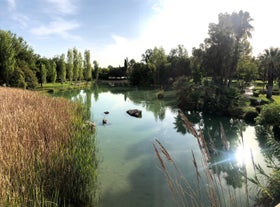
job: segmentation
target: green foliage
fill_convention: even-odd
[[[73,123],[73,127],[75,131],[69,143],[65,146],[63,151],[52,155],[54,160],[55,160],[54,165],[44,176],[46,193],[51,199],[55,191],[58,196],[58,203],[61,205],[70,204],[74,206],[80,205],[84,206],[88,204],[93,204],[96,200],[96,194],[97,186],[96,173],[97,165],[95,151],[95,139],[89,127],[84,125],[83,116],[85,112],[83,106],[81,105],[76,108],[77,116]],[[47,185],[51,183],[55,183],[55,185]],[[64,153],[63,157],[61,157],[61,153]]]
[[[61,82],[62,83],[66,81],[66,68],[65,59],[65,55],[63,54],[62,53],[59,59],[58,70],[58,76]]]
[[[78,74],[79,80],[83,80],[84,79],[84,75],[83,60],[82,54],[83,53],[79,52],[78,57],[78,72],[79,76]]]
[[[53,84],[54,83],[56,82],[57,74],[56,67],[56,63],[53,61],[51,61],[50,66],[50,80]]]
[[[73,51],[72,49],[68,49],[67,54],[67,77],[69,81],[72,81],[73,79]]]
[[[265,105],[262,109],[260,114],[257,118],[257,123],[262,125],[271,126],[280,126],[280,115],[279,117],[280,111],[280,105],[276,104],[268,104],[270,105]]]
[[[26,65],[22,67],[22,69],[24,73],[25,79],[26,84],[27,82],[27,88],[36,88],[38,84],[38,80],[34,72]]]
[[[174,82],[173,87],[176,91],[178,98],[178,104],[180,108],[187,110],[201,110],[202,106],[201,100],[202,92],[202,88],[201,86],[194,83],[188,78],[186,77],[180,77],[179,79]]]
[[[245,111],[244,117],[243,117],[245,121],[249,122],[250,123],[255,123],[255,119],[259,114],[256,110],[255,108],[251,107],[247,107]]]
[[[9,32],[4,31],[0,30],[0,83],[9,83],[10,81],[10,79],[14,70],[15,65],[16,61],[15,56],[15,49],[16,48],[12,47],[14,41],[13,40],[13,35]]]
[[[90,52],[89,50],[85,50],[84,55],[84,74],[85,72],[84,76],[85,80],[90,81],[92,78],[92,69],[90,57]]]
[[[149,85],[153,84],[153,73],[155,69],[154,65],[147,63],[149,64],[139,63],[135,63],[129,75],[130,79],[130,83],[133,85]]]
[[[97,61],[95,59],[93,62],[94,67],[93,74],[93,79],[94,77],[97,81],[99,77],[99,66]]]
[[[256,62],[251,59],[249,59],[251,58],[246,56],[241,58],[238,64],[237,73],[238,77],[248,83],[249,83],[257,79],[258,75],[257,65]]]

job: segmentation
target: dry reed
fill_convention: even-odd
[[[66,194],[62,186],[69,187],[67,180],[70,182],[75,181],[75,176],[72,171],[76,164],[73,156],[74,142],[77,136],[77,131],[81,125],[81,117],[77,114],[82,113],[81,108],[67,100],[59,98],[52,98],[41,95],[38,93],[18,89],[0,88],[0,186],[0,206],[56,206],[60,203],[70,203],[76,200],[75,198],[69,198]]]

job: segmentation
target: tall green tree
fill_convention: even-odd
[[[146,62],[151,64],[154,65],[155,69],[153,75],[154,83],[157,84],[163,84],[167,82],[167,70],[166,64],[168,63],[167,58],[167,56],[163,47],[159,47],[159,48],[156,47],[152,50],[150,49],[146,51],[144,55],[141,56],[146,57],[145,60]]]
[[[57,78],[57,73],[56,66],[57,68],[55,61],[51,61],[50,64],[51,71],[50,69],[51,72],[50,75],[51,73],[50,77],[50,81],[53,83],[55,83]]]
[[[85,80],[89,81],[92,80],[92,69],[90,57],[90,50],[85,50],[84,55],[84,74],[85,74],[84,76]]]
[[[79,80],[83,80],[84,79],[84,75],[82,74],[84,74],[83,61],[82,53],[80,52],[79,51],[78,58],[78,78]]]
[[[44,63],[41,63],[40,66],[40,79],[41,87],[43,87],[43,84],[46,83],[47,71],[46,67]]]
[[[202,44],[201,43],[200,48],[193,48],[192,51],[192,57],[190,57],[190,61],[192,76],[195,83],[200,83],[202,80],[202,76],[207,77],[208,75],[204,70],[203,63],[205,54],[204,45]]]
[[[257,63],[254,59],[249,56],[244,56],[242,57],[241,57],[238,63],[237,72],[237,77],[242,80],[246,82],[247,83],[249,83],[257,79],[258,77],[258,68]]]
[[[93,62],[94,70],[93,74],[94,72],[93,78],[94,76],[95,80],[98,80],[99,76],[99,66],[97,61],[95,59]]]
[[[13,40],[12,36],[13,36],[11,32],[0,30],[0,83],[5,83],[9,84],[10,80],[15,68],[16,59],[15,58],[15,50],[13,46]]]
[[[73,51],[72,49],[68,49],[67,54],[67,74],[66,78],[67,77],[69,81],[72,81],[73,79],[73,66],[74,68],[73,63]]]
[[[169,77],[174,79],[181,76],[187,76],[191,75],[190,63],[190,59],[189,59],[187,50],[183,45],[179,45],[175,48],[171,49],[171,50],[168,56],[168,62],[171,64],[170,71],[167,71]]]
[[[205,38],[205,48],[204,63],[207,67],[207,72],[212,78],[215,84],[220,85],[225,85],[230,75],[230,69],[232,61],[234,42],[234,40],[231,34],[231,30],[229,29],[230,21],[229,23],[230,15],[228,14],[219,14],[219,20],[218,24],[212,23],[209,24],[209,32],[208,30],[209,38]]]
[[[234,53],[232,63],[232,67],[231,65],[230,72],[231,76],[229,78],[229,84],[231,84],[232,79],[232,75],[237,69],[238,63],[240,56],[240,43],[248,38],[251,38],[252,36],[251,31],[253,30],[253,26],[250,24],[253,19],[251,17],[249,13],[249,12],[240,10],[238,13],[234,12],[232,13],[231,18],[231,25],[234,37],[235,37],[235,42]]]
[[[265,50],[263,54],[259,57],[259,59],[261,63],[261,67],[264,67],[267,78],[268,83],[267,86],[267,92],[266,96],[267,98],[271,98],[272,96],[272,92],[274,80],[277,76],[279,74],[280,64],[280,49],[271,47],[271,48]]]
[[[59,60],[58,73],[59,71],[59,78],[61,82],[62,83],[66,81],[66,68],[65,59],[65,55],[63,54],[61,54]]]
[[[79,53],[76,47],[75,49],[74,47],[73,52],[73,77],[74,81],[77,81],[79,76]]]

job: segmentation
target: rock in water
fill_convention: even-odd
[[[136,118],[141,118],[142,116],[142,111],[137,109],[131,109],[126,112],[131,116],[138,117]]]

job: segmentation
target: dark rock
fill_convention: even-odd
[[[131,109],[126,112],[131,116],[138,117],[136,118],[141,118],[142,116],[142,111],[137,109]]]
[[[104,114],[109,114],[109,111],[105,111]]]
[[[103,126],[104,125],[107,124],[107,120],[104,118],[102,121]]]

